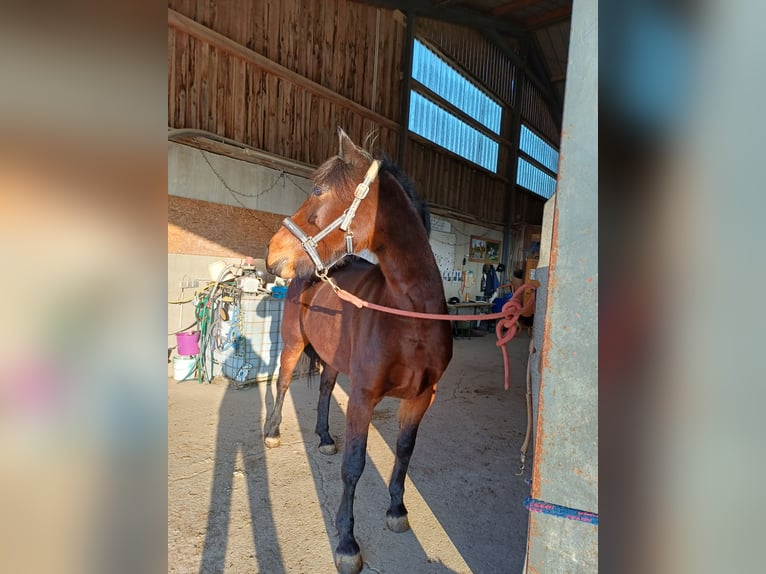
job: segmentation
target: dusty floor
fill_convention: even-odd
[[[314,425],[319,383],[317,376],[309,389],[305,379],[295,379],[285,402],[281,448],[265,450],[261,431],[267,408],[273,404],[273,385],[262,384],[239,390],[229,389],[224,381],[210,385],[169,380],[168,479],[168,572],[183,573],[335,573],[332,551],[338,541],[334,523],[341,490],[341,453],[329,457],[318,452]],[[439,387],[437,398],[422,422],[404,493],[412,530],[399,535],[384,527],[388,502],[387,484],[393,464],[392,448],[396,441],[398,400],[385,398],[376,408],[368,444],[368,462],[356,491],[355,532],[366,563],[362,574],[479,573],[520,573],[523,565],[528,511],[521,504],[529,492],[530,458],[524,476],[517,476],[520,446],[525,432],[524,376],[529,339],[525,331],[510,342],[511,390],[504,391],[502,356],[493,335],[456,340],[454,357]],[[340,376],[330,409],[330,431],[342,451],[348,379]]]

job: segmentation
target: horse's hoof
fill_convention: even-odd
[[[319,449],[320,453],[327,455],[333,455],[337,453],[337,449],[335,444],[333,443],[329,444],[319,445]]]
[[[268,437],[268,436],[264,438],[264,443],[267,448],[275,448],[280,446],[281,442],[280,437]]]
[[[390,515],[387,515],[386,520],[387,527],[392,531],[398,533],[404,532],[410,529],[410,527],[407,515],[406,514],[398,517],[394,517]]]
[[[342,555],[336,554],[335,559],[335,564],[337,571],[341,574],[357,574],[362,570],[363,564],[361,553],[356,554],[351,556],[347,555]]]

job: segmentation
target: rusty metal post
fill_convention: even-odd
[[[536,398],[534,458],[531,497],[557,509],[568,508],[598,514],[598,436],[597,339],[598,249],[597,191],[598,187],[597,135],[597,3],[591,0],[574,0],[557,186],[550,251],[550,264],[541,277],[547,285],[542,309],[536,309],[536,338],[540,341],[539,352],[540,375]],[[555,572],[586,573],[597,572],[598,542],[598,525],[533,510],[529,518],[527,574]]]

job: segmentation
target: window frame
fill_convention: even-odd
[[[517,158],[516,177],[515,185],[536,196],[546,200],[551,199],[519,183],[519,174],[518,163],[521,158],[539,170],[544,174],[552,178],[554,182],[554,195],[558,182],[558,163],[556,172],[552,170],[525,151],[521,149],[521,130],[523,126],[535,135],[559,154],[560,150],[539,131],[529,123],[522,119],[519,128],[519,144],[517,150]]]
[[[508,107],[480,82],[426,39],[416,35],[415,40],[422,45],[500,108],[499,134],[495,132],[423,84],[410,74],[409,82],[410,98],[413,92],[440,108],[445,112],[492,141],[497,145],[494,170],[488,168],[465,156],[458,152],[451,150],[423,135],[409,129],[412,106],[409,106],[407,121],[407,131],[411,134],[468,163],[474,168],[482,170],[496,178],[504,178],[500,171],[501,167],[502,147],[511,148],[511,142],[501,136]]]

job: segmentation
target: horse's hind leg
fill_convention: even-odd
[[[299,359],[304,349],[304,346],[299,346],[289,347],[285,346],[282,350],[280,361],[280,370],[277,383],[277,394],[274,405],[266,420],[264,427],[264,443],[269,448],[279,447],[280,443],[280,434],[279,427],[281,423],[283,402],[287,391],[292,381],[293,373]]]
[[[402,400],[399,409],[399,433],[396,445],[396,458],[389,486],[389,491],[391,498],[391,503],[386,515],[386,522],[389,529],[395,532],[404,532],[410,528],[406,508],[403,501],[404,491],[404,482],[410,460],[415,444],[419,425],[424,414],[431,404],[435,396],[435,389],[430,389],[418,397],[410,400]]]
[[[339,372],[326,364],[323,364],[320,386],[320,393],[317,410],[317,420],[315,432],[320,436],[319,452],[330,455],[337,453],[336,445],[329,432],[329,426],[328,421],[330,401],[331,397],[336,381]]]
[[[354,393],[354,387],[352,382],[352,393],[347,407],[345,444],[342,468],[343,491],[336,521],[339,534],[339,542],[335,554],[335,565],[340,574],[357,574],[361,571],[363,564],[361,552],[354,536],[354,518],[353,513],[355,488],[365,466],[368,431],[374,407],[378,401],[368,397],[362,397],[360,393]]]

